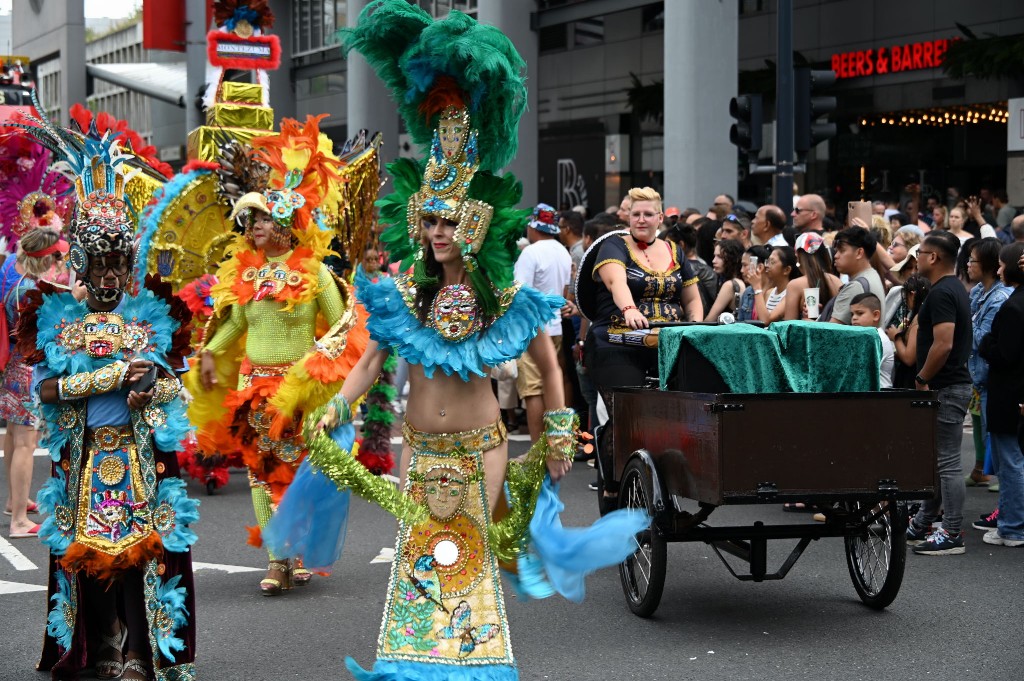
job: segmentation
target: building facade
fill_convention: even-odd
[[[510,36],[528,63],[529,108],[521,126],[519,157],[510,168],[525,182],[524,203],[584,204],[593,212],[615,204],[630,185],[654,185],[670,203],[706,209],[715,193],[728,192],[759,202],[770,200],[770,175],[749,176],[729,140],[728,100],[739,92],[762,92],[767,99],[764,162],[772,160],[774,75],[767,62],[775,62],[777,0],[417,0],[436,17],[456,9],[497,26]],[[958,24],[977,36],[1024,34],[1024,3],[1002,0],[980,3],[967,0],[794,0],[794,63],[836,69],[841,77],[831,91],[838,98],[836,138],[817,146],[807,157],[806,173],[797,176],[801,191],[819,191],[841,201],[899,191],[914,182],[939,195],[952,186],[969,193],[984,185],[997,189],[1007,186],[1006,102],[1024,93],[1022,78],[953,79],[941,70],[941,55],[952,40],[969,39]],[[384,160],[412,152],[387,93],[357,55],[346,62],[338,46],[337,29],[353,23],[368,0],[271,0],[283,49],[283,65],[271,75],[271,101],[276,117],[330,113],[322,128],[339,142],[363,127],[385,132]],[[86,96],[67,99],[75,84],[61,77],[78,48],[73,45],[81,2],[15,0],[15,30],[36,67],[44,102],[54,113]],[[95,80],[88,98],[96,107],[122,111],[139,131],[150,130],[145,103]],[[88,50],[88,59],[153,58],[127,46],[142,35],[128,31]],[[68,48],[53,50],[54,40],[41,47],[43,36],[64,36]],[[63,9],[40,16],[29,13],[36,4]]]

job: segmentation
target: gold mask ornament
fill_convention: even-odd
[[[472,180],[480,165],[477,144],[477,132],[471,129],[468,111],[464,108],[449,106],[444,109],[434,134],[429,157],[420,190],[409,199],[407,210],[407,227],[411,240],[420,242],[421,222],[424,215],[436,215],[458,223],[454,238],[468,267],[474,266],[469,261],[479,250],[486,236],[488,227],[493,216],[493,208],[485,202],[466,198]]]

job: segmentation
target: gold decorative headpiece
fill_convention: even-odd
[[[409,198],[407,213],[407,226],[411,240],[419,242],[422,215],[436,215],[458,223],[454,239],[465,259],[478,253],[485,238],[493,213],[493,207],[482,201],[466,198],[473,178],[481,163],[477,146],[478,131],[471,129],[469,113],[464,107],[447,106],[442,112],[432,140],[431,149],[420,190]]]

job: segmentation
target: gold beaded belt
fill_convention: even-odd
[[[258,365],[252,364],[248,373],[249,377],[269,377],[284,376],[293,364],[271,365]]]
[[[477,451],[482,452],[495,448],[506,441],[507,433],[504,423],[499,419],[493,424],[473,430],[451,433],[428,433],[416,430],[407,421],[403,422],[402,432],[405,439],[414,450],[425,451],[439,455],[457,455],[463,452]]]
[[[122,426],[104,426],[87,430],[86,436],[88,444],[101,451],[115,451],[122,448],[127,448],[134,444],[134,440],[132,428],[129,424]]]

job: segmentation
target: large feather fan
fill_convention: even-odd
[[[229,205],[229,214],[235,203],[242,195],[251,192],[262,192],[267,188],[270,177],[270,167],[262,160],[256,157],[255,150],[248,144],[225,136],[225,141],[218,145],[217,169],[218,189],[221,196]]]
[[[8,247],[12,247],[24,232],[19,203],[27,196],[38,191],[54,200],[53,215],[33,215],[38,220],[49,220],[55,226],[59,228],[69,222],[74,204],[71,194],[72,184],[68,179],[51,167],[52,154],[21,128],[0,128],[0,235],[6,238]]]

